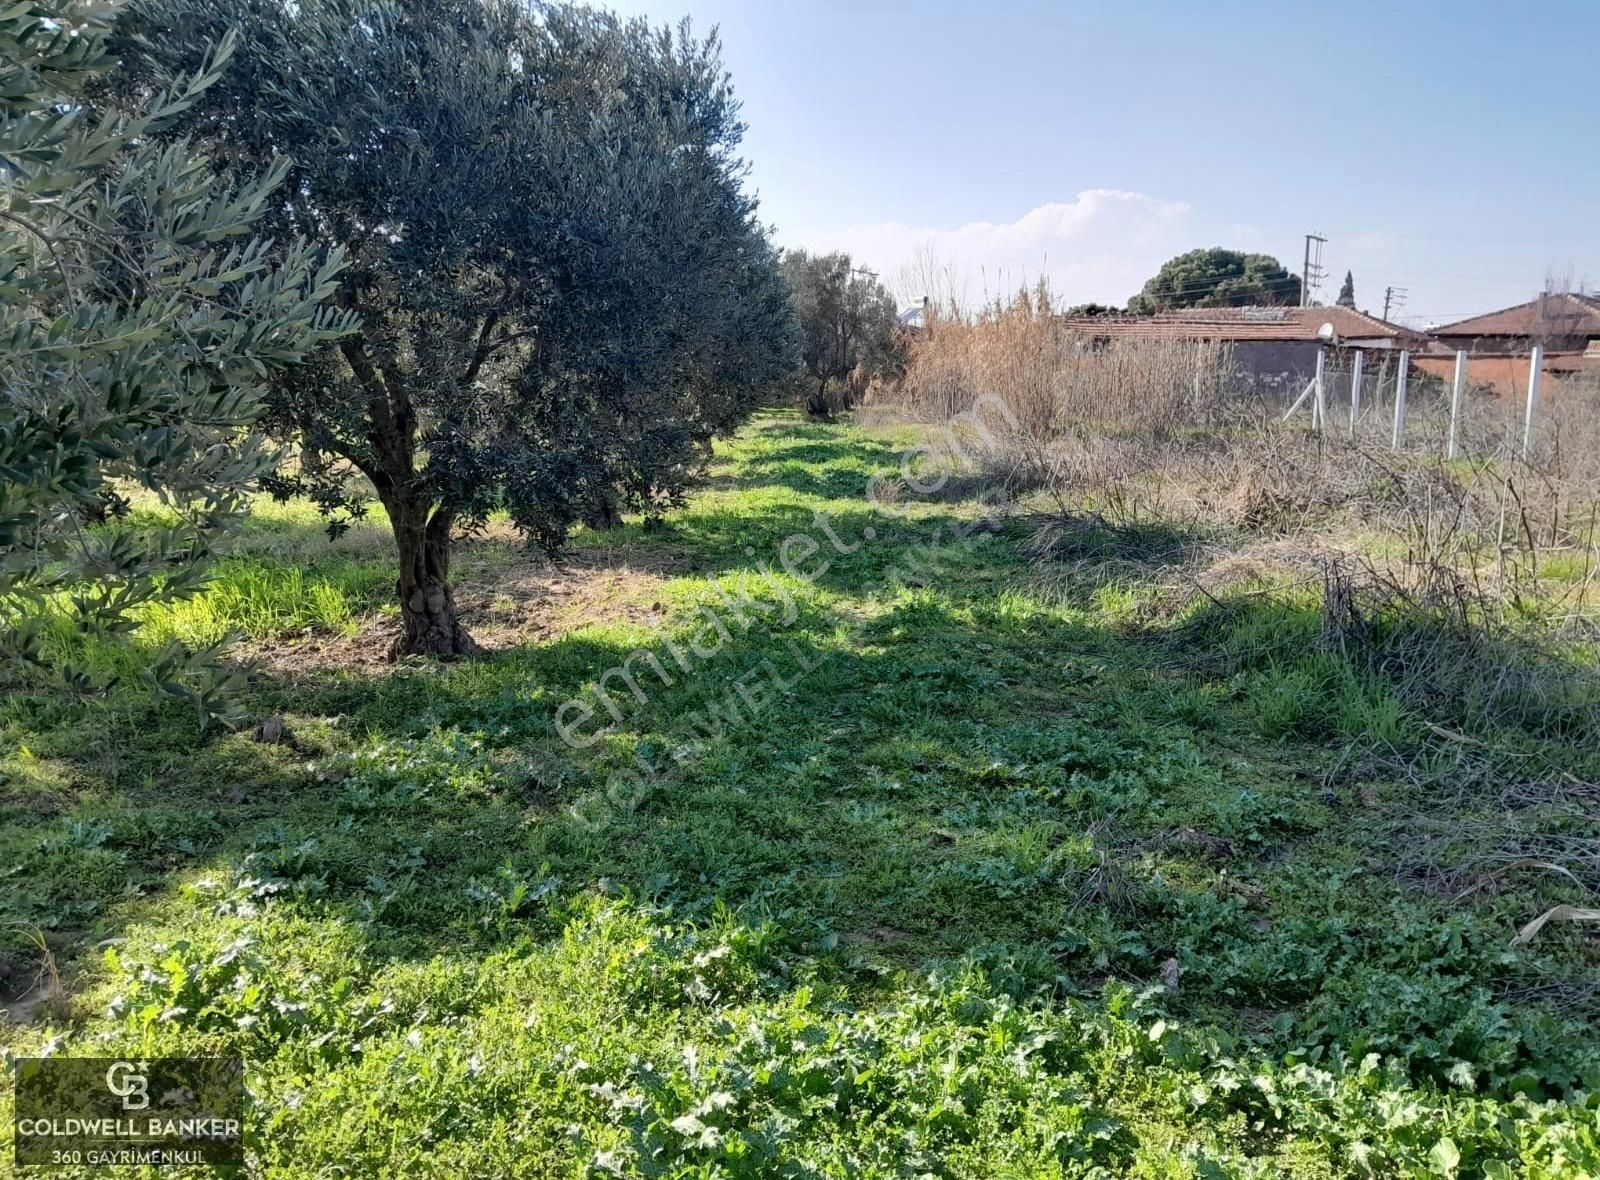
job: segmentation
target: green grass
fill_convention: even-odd
[[[210,645],[236,634],[269,639],[297,632],[353,633],[360,616],[387,601],[393,590],[393,575],[380,564],[347,560],[323,561],[307,566],[283,566],[265,558],[232,558],[219,562],[206,593],[191,599],[149,607],[141,620],[140,637],[158,643],[176,639],[192,646]]]
[[[71,998],[2,1033],[10,1053],[241,1052],[251,1064],[253,1167],[268,1176],[1570,1176],[1600,1173],[1600,1065],[1590,1007],[1600,956],[1585,928],[1557,922],[1526,948],[1508,945],[1520,923],[1574,896],[1575,881],[1500,854],[1508,831],[1530,849],[1590,837],[1582,791],[1510,814],[1491,785],[1430,810],[1417,805],[1472,747],[1437,749],[1382,685],[1315,651],[1316,615],[1286,605],[1179,622],[1166,638],[1129,626],[1150,589],[1131,581],[1082,594],[1035,595],[1015,524],[957,541],[976,504],[908,498],[891,517],[870,508],[864,481],[896,466],[904,437],[768,415],[719,448],[707,487],[661,528],[578,536],[584,554],[657,552],[664,628],[681,648],[706,637],[703,605],[824,513],[845,547],[821,578],[751,581],[754,623],[669,686],[640,669],[646,703],[615,687],[623,723],[580,752],[556,738],[555,710],[658,635],[640,624],[591,626],[465,665],[299,671],[257,683],[255,709],[287,718],[291,744],[194,733],[192,713],[128,696],[96,709],[17,695],[0,704],[0,953],[14,980],[32,972],[27,932],[42,930],[70,982]],[[314,519],[286,512],[249,529],[209,594],[158,624],[197,638],[223,626],[266,637],[352,625],[381,606],[389,575],[373,538],[318,541]],[[1429,764],[1421,781],[1353,751],[1361,738]],[[1593,751],[1564,752],[1574,783],[1596,781]],[[464,544],[461,564],[509,560],[493,543]]]

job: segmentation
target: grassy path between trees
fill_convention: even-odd
[[[1014,519],[980,530],[977,499],[904,497],[880,511],[864,492],[916,436],[770,414],[719,448],[709,484],[660,528],[584,534],[562,568],[534,562],[499,528],[461,546],[459,598],[493,658],[454,666],[378,663],[390,577],[379,522],[328,543],[304,511],[264,506],[205,599],[151,620],[152,636],[246,630],[262,664],[251,707],[286,724],[282,743],[198,733],[180,704],[75,707],[13,693],[0,710],[0,1005],[28,1019],[0,1027],[10,1055],[240,1053],[249,1061],[253,1172],[273,1176],[1572,1176],[1600,1174],[1600,1056],[1594,1034],[1595,938],[1566,922],[1513,950],[1518,925],[1574,893],[1558,873],[1513,871],[1465,892],[1415,853],[1467,864],[1482,815],[1463,804],[1450,839],[1420,828],[1405,782],[1388,780],[1306,719],[1323,706],[1320,690],[1269,663],[1222,676],[1130,623],[1136,583],[1038,591]],[[65,995],[36,988],[35,931],[50,945]],[[1240,616],[1217,643],[1307,620]]]

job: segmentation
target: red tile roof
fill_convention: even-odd
[[[1063,323],[1072,330],[1099,337],[1130,337],[1232,341],[1284,341],[1317,342],[1322,325],[1332,323],[1336,339],[1390,339],[1408,345],[1422,341],[1420,333],[1353,309],[1335,306],[1302,308],[1283,307],[1191,308],[1145,316],[1085,316],[1065,317]]]
[[[1600,335],[1600,297],[1569,293],[1560,293],[1539,297],[1524,303],[1434,328],[1434,334],[1445,336],[1504,336],[1525,337],[1539,335]]]

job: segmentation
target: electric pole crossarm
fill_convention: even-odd
[[[1305,237],[1305,249],[1302,276],[1302,283],[1300,307],[1311,307],[1313,293],[1320,284],[1320,280],[1324,272],[1322,265],[1322,246],[1327,242],[1326,238],[1314,233],[1307,233]]]

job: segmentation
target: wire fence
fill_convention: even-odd
[[[1469,354],[1456,352],[1449,377],[1417,367],[1406,351],[1328,348],[1321,351],[1315,371],[1289,401],[1281,417],[1285,422],[1308,421],[1313,429],[1403,451],[1432,451],[1447,458],[1503,460],[1517,458],[1537,463],[1553,460],[1566,440],[1569,450],[1575,435],[1600,445],[1595,419],[1600,407],[1600,390],[1594,383],[1571,380],[1554,381],[1541,371],[1542,357],[1536,348],[1527,361],[1528,375],[1521,391],[1511,397],[1492,386],[1470,380]]]

